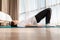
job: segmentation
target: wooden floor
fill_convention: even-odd
[[[0,40],[60,40],[60,28],[0,28]]]

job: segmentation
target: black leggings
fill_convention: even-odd
[[[37,23],[39,23],[45,16],[46,18],[46,24],[50,23],[51,15],[51,8],[48,8],[40,12],[35,16]]]

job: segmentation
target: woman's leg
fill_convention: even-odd
[[[49,24],[50,23],[51,15],[51,11],[50,7],[47,11],[46,16],[46,24]]]
[[[51,8],[48,8],[40,12],[35,16],[37,23],[39,23],[45,16],[46,18],[46,24],[50,23],[51,15]]]
[[[37,23],[39,23],[45,16],[46,18],[46,10],[44,10],[40,12],[35,16]]]

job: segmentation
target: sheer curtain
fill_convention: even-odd
[[[32,15],[33,14],[35,13],[31,13],[37,9],[37,7],[36,0],[19,0],[19,17],[20,15],[19,20],[21,21],[26,19],[24,18],[28,18],[27,17]]]
[[[60,20],[59,16],[60,14],[60,10],[59,12],[60,8],[60,0],[47,0],[47,7],[50,7],[52,10],[52,14],[50,24],[53,25],[60,25],[60,21],[58,20]]]

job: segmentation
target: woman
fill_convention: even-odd
[[[25,20],[18,23],[18,27],[22,27],[21,26],[23,27],[28,26],[38,26],[38,23],[41,22],[42,19],[46,17],[46,24],[49,24],[50,23],[51,15],[51,8],[47,8],[42,11],[38,13],[33,17]]]

